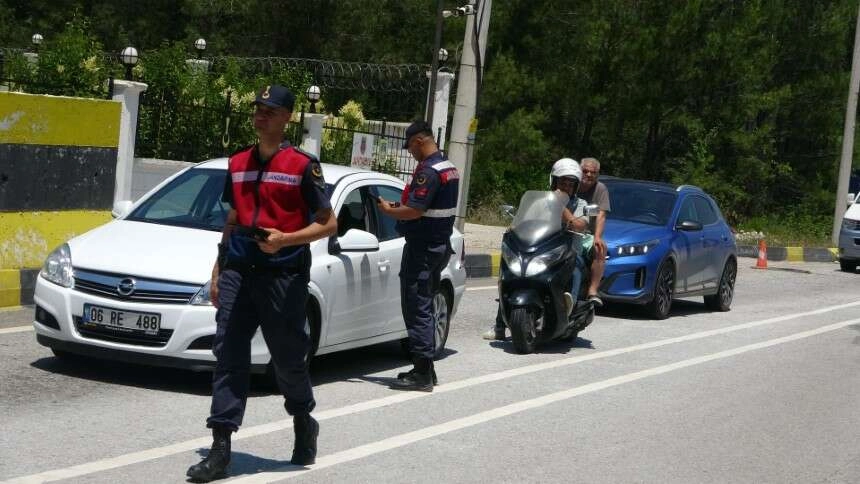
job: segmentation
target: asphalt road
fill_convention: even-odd
[[[293,436],[279,397],[259,390],[251,397],[243,427],[234,438],[230,482],[450,482],[857,483],[860,475],[860,274],[842,274],[836,264],[771,264],[771,271],[752,271],[753,259],[742,259],[734,304],[730,313],[710,313],[698,299],[676,303],[671,319],[652,322],[633,308],[619,307],[602,313],[574,344],[553,344],[532,355],[516,355],[510,342],[486,342],[479,337],[495,317],[495,280],[471,280],[448,340],[448,356],[436,363],[440,384],[432,394],[392,392],[383,383],[407,366],[396,343],[324,356],[315,361],[312,369],[321,427],[318,463],[306,469],[288,466]],[[62,362],[36,343],[33,332],[19,327],[28,324],[29,312],[0,310],[0,478],[20,482],[162,483],[184,482],[185,468],[196,462],[211,442],[204,425],[209,405],[209,376],[202,374],[97,361]]]

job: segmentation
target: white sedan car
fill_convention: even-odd
[[[38,341],[60,357],[76,354],[101,358],[203,371],[215,368],[211,349],[215,331],[215,310],[209,298],[209,278],[229,206],[221,201],[228,160],[224,158],[200,163],[169,178],[135,203],[127,214],[115,214],[115,220],[68,241],[49,255],[37,280],[34,298],[36,306],[34,326]],[[404,182],[389,175],[341,166],[322,165],[332,206],[338,219],[338,235],[311,243],[312,263],[307,311],[315,355],[400,339],[407,337],[400,304],[399,271],[404,240],[394,229],[394,220],[379,213],[375,199],[399,200]],[[452,318],[464,291],[466,274],[463,236],[456,229],[450,240],[455,251],[444,269],[434,302],[437,356],[443,351]],[[252,341],[252,370],[262,373],[271,359],[259,330]]]

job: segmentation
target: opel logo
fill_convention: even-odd
[[[117,286],[117,293],[122,296],[129,296],[133,293],[135,289],[136,281],[132,278],[123,278]]]

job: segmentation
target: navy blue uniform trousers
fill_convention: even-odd
[[[441,273],[452,252],[449,244],[407,241],[403,250],[400,274],[401,307],[410,343],[411,353],[417,357],[433,358],[435,353],[436,331],[437,322],[433,310],[433,298],[438,287]]]
[[[310,338],[305,309],[308,297],[308,279],[303,271],[270,270],[266,271],[240,271],[226,268],[219,276],[219,308],[216,314],[217,327],[213,348],[217,363],[213,376],[213,395],[208,427],[225,427],[236,431],[242,423],[250,384],[251,340],[259,326],[271,355],[278,385],[285,398],[285,408],[290,415],[309,414],[315,405],[308,369],[307,357],[310,349]]]

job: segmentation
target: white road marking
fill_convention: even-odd
[[[0,334],[6,334],[30,331],[34,330],[32,325],[28,325],[26,326],[20,326],[0,329]]]
[[[435,386],[433,393],[417,392],[405,392],[324,411],[317,412],[313,415],[320,421],[363,412],[369,410],[505,379],[593,360],[601,359],[724,334],[751,328],[830,312],[860,306],[860,301],[821,308],[816,310],[777,317],[630,346],[578,356],[567,357],[552,361],[530,365]],[[172,455],[208,446],[211,442],[211,437],[204,437],[170,445],[103,459],[70,467],[52,470],[4,481],[0,484],[37,483],[71,478],[112,469]],[[285,419],[267,424],[244,428],[232,438],[235,441],[292,428],[292,419]]]
[[[498,286],[494,285],[492,286],[486,286],[472,287],[468,287],[464,290],[467,291],[473,291],[488,290],[492,289],[497,290]]]
[[[655,367],[584,385],[571,388],[539,397],[522,401],[399,435],[318,458],[317,463],[306,468],[289,465],[270,471],[230,480],[229,482],[245,484],[256,483],[267,483],[290,479],[311,472],[334,466],[405,446],[417,442],[484,423],[518,413],[534,409],[565,400],[643,379],[773,346],[799,340],[842,328],[860,322],[860,319],[852,319],[782,337]]]

